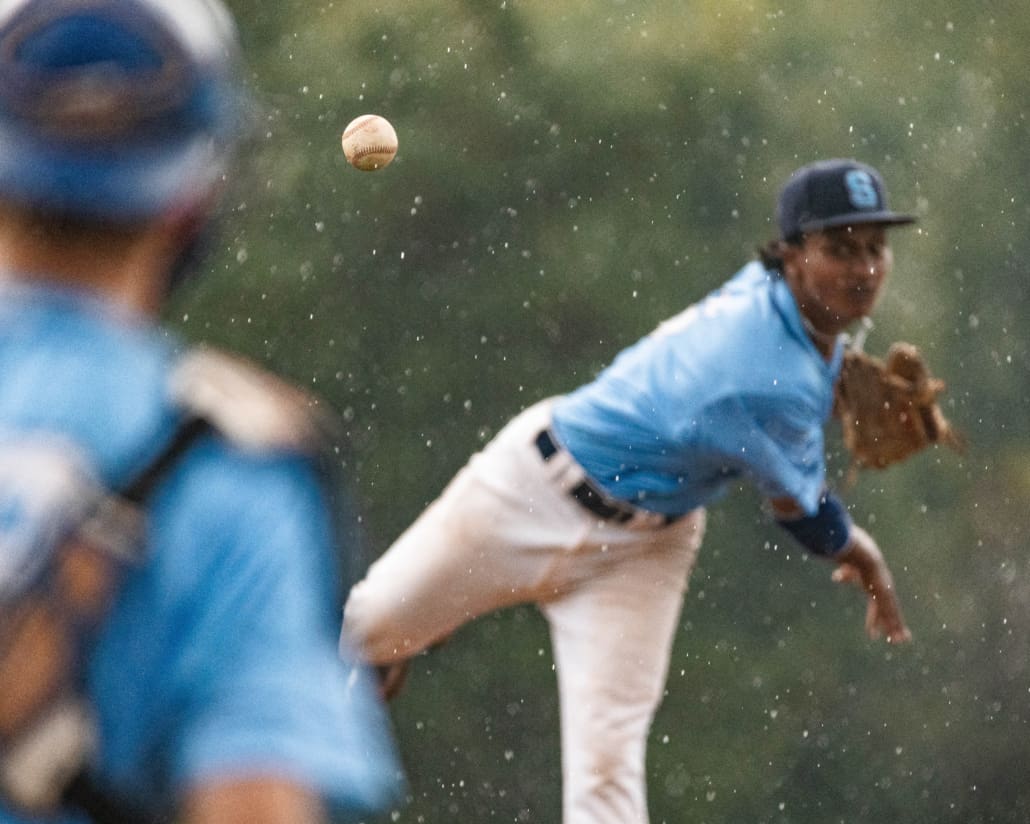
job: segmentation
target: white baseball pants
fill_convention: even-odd
[[[533,443],[538,433],[550,424],[550,399],[523,411],[460,471],[443,492],[370,569],[366,578],[354,587],[345,609],[343,634],[375,665],[393,662],[415,654],[479,615],[505,607],[533,601],[549,621],[560,694],[564,824],[645,824],[647,820],[645,750],[650,726],[664,689],[672,643],[688,579],[704,534],[705,512],[700,509],[668,525],[646,512],[624,524],[601,521],[567,493],[584,478],[583,471],[563,449],[545,462]]]

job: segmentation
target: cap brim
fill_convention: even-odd
[[[874,224],[896,226],[912,224],[917,221],[916,216],[886,211],[880,211],[872,212],[866,211],[837,215],[824,219],[804,222],[800,224],[799,229],[803,232],[809,232],[849,225]]]

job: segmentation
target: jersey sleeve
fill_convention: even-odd
[[[385,713],[374,693],[368,672],[353,661],[342,660],[336,646],[337,620],[334,533],[315,474],[299,461],[256,468],[241,487],[240,479],[216,472],[205,488],[192,493],[210,500],[239,501],[221,510],[196,499],[186,509],[203,510],[206,523],[181,525],[196,540],[212,542],[214,552],[182,617],[183,645],[175,650],[177,683],[172,701],[181,714],[171,748],[171,783],[182,788],[228,776],[283,775],[315,790],[338,815],[382,811],[398,792],[401,777]]]
[[[825,445],[821,417],[802,402],[777,396],[737,397],[723,399],[711,412],[712,420],[719,423],[708,428],[717,450],[726,462],[728,469],[749,479],[765,498],[791,497],[810,515],[818,511],[819,499],[825,485]]]

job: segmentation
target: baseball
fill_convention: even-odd
[[[397,135],[392,125],[383,117],[371,113],[356,118],[348,124],[342,135],[342,147],[347,161],[356,168],[363,171],[375,171],[388,165],[396,155],[398,144]]]

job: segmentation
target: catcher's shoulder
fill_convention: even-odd
[[[316,395],[303,390],[244,357],[208,346],[197,346],[187,351],[177,362],[170,375],[169,389],[173,402],[191,416],[205,419],[226,439],[237,447],[249,452],[316,454],[322,452],[338,436],[338,420],[327,404]]]

